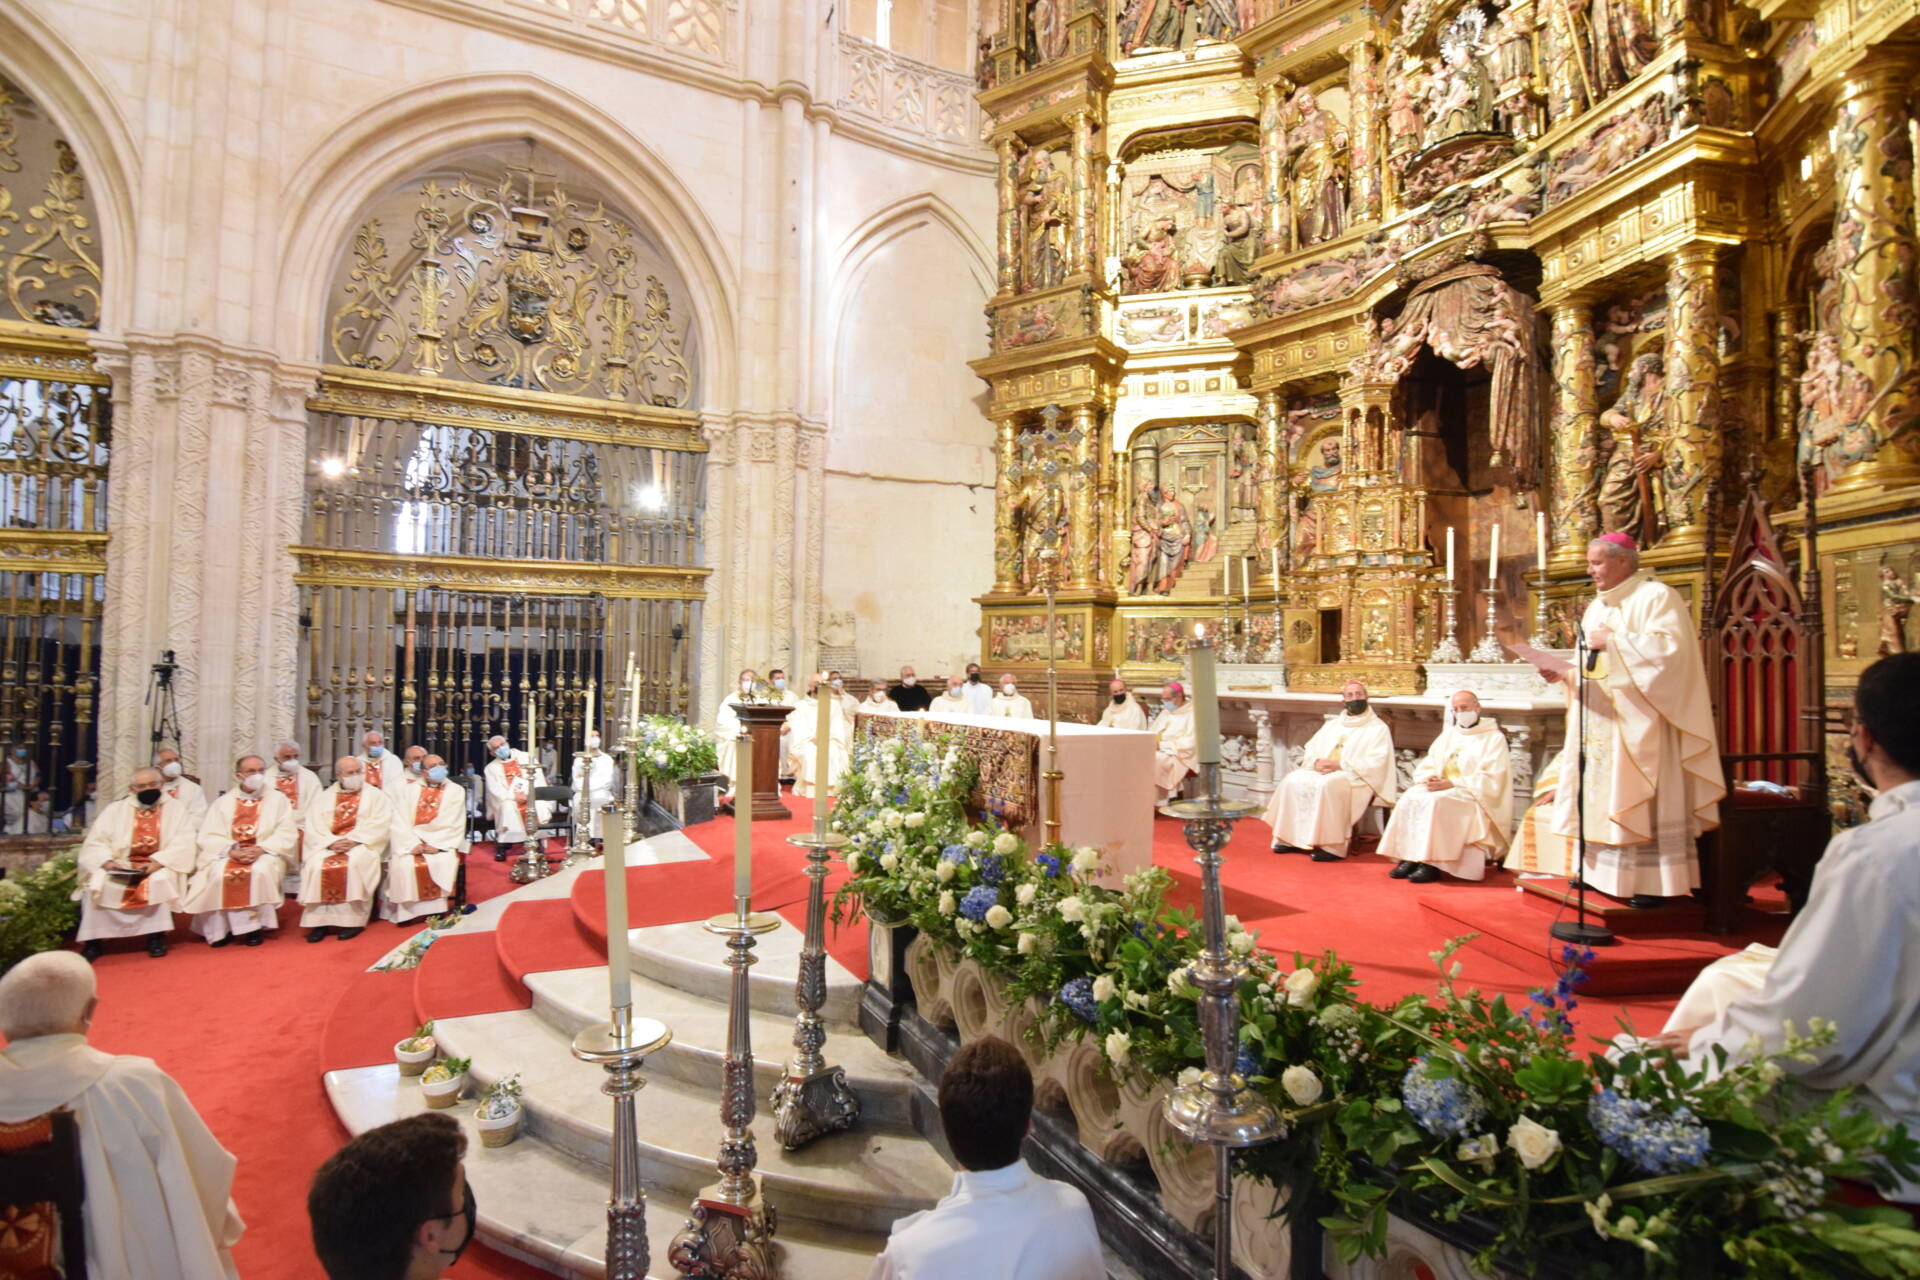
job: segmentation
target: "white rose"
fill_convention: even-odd
[[[1236,914],[1230,914],[1224,916],[1224,926],[1227,932],[1231,933],[1243,931],[1244,927]]]
[[[986,845],[988,838],[984,831],[974,830],[969,832],[963,842],[972,848],[981,848]]]
[[[1167,984],[1170,993],[1177,996],[1191,996],[1196,994],[1196,989],[1190,984],[1187,968],[1183,967],[1173,971],[1168,977]]]
[[[1061,899],[1058,905],[1058,910],[1062,919],[1071,922],[1081,921],[1085,919],[1085,908],[1080,898],[1076,896],[1069,896]]]
[[[1029,955],[1036,949],[1038,942],[1036,935],[1024,932],[1018,937],[1017,948],[1017,953],[1024,956]]]
[[[935,875],[938,881],[943,884],[948,883],[956,873],[956,865],[943,859],[935,865]]]
[[[1324,1090],[1323,1083],[1314,1071],[1303,1065],[1294,1065],[1285,1069],[1281,1076],[1281,1084],[1290,1099],[1298,1106],[1310,1106],[1322,1097]]]
[[[1457,1158],[1463,1162],[1480,1164],[1483,1169],[1490,1170],[1493,1162],[1500,1149],[1500,1141],[1497,1135],[1487,1134],[1464,1139],[1457,1151]]]
[[[884,834],[885,828],[883,823],[879,818],[875,818],[867,823],[867,830],[870,835],[879,836]]]
[[[937,910],[944,915],[953,915],[957,907],[956,901],[951,891],[943,891],[938,899]]]
[[[882,855],[879,860],[881,867],[888,872],[892,872],[897,869],[899,859],[896,853],[889,852]]]
[[[888,810],[885,815],[885,820],[888,827],[897,830],[905,823],[905,817],[898,810]]]
[[[907,815],[904,820],[905,827],[909,829],[919,829],[926,820],[925,813],[915,812]]]
[[[1247,955],[1254,949],[1255,943],[1254,935],[1245,931],[1228,936],[1228,947],[1230,952],[1236,955]]]
[[[1105,1041],[1105,1049],[1108,1057],[1117,1068],[1127,1066],[1131,1048],[1131,1039],[1126,1033],[1115,1031],[1108,1034]]]
[[[1554,1158],[1562,1148],[1561,1138],[1556,1131],[1541,1125],[1525,1115],[1509,1128],[1507,1143],[1528,1170],[1537,1170]]]
[[[1001,832],[993,838],[992,846],[995,853],[1005,855],[1013,852],[1018,844],[1017,838],[1011,832]]]
[[[1302,968],[1288,974],[1283,984],[1287,994],[1287,1003],[1294,1007],[1305,1007],[1311,1005],[1319,980],[1318,975],[1310,969]]]
[[[846,856],[846,864],[850,872],[857,874],[863,861],[861,853],[851,850]]]
[[[1114,996],[1116,987],[1113,979],[1108,974],[1100,974],[1093,980],[1092,993],[1094,1000],[1098,1003],[1103,1003]]]
[[[1198,1067],[1188,1067],[1180,1071],[1177,1077],[1177,1085],[1186,1086],[1199,1083],[1204,1077],[1204,1071]]]
[[[1100,850],[1090,846],[1083,846],[1074,853],[1071,862],[1071,869],[1076,873],[1085,875],[1097,871],[1101,860]]]
[[[985,923],[990,927],[997,930],[1004,929],[1011,924],[1013,917],[1012,913],[1005,907],[996,903],[994,906],[990,907],[985,916]]]
[[[1037,895],[1038,887],[1035,883],[1021,883],[1016,889],[1016,900],[1019,905],[1024,906],[1031,905]]]

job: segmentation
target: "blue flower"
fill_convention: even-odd
[[[1061,858],[1045,853],[1036,855],[1035,862],[1043,868],[1048,878],[1056,878],[1061,874],[1062,866]]]
[[[1002,882],[1004,875],[1004,859],[998,855],[986,854],[980,857],[978,866],[983,880],[988,884],[997,885]]]
[[[1409,1111],[1423,1128],[1433,1135],[1465,1137],[1480,1130],[1488,1115],[1486,1103],[1458,1078],[1433,1078],[1426,1073],[1426,1059],[1419,1059],[1409,1068],[1403,1079],[1403,1098]]]
[[[958,908],[959,914],[977,923],[983,921],[988,912],[998,901],[998,891],[989,885],[980,885],[968,891],[961,901]]]
[[[1059,999],[1071,1010],[1089,1024],[1098,1021],[1098,1008],[1092,992],[1093,980],[1085,976],[1069,980],[1060,990]]]
[[[1677,1108],[1670,1114],[1658,1110],[1647,1100],[1624,1097],[1610,1089],[1603,1089],[1588,1102],[1589,1120],[1602,1142],[1634,1165],[1650,1173],[1667,1174],[1695,1168],[1704,1163],[1711,1147],[1708,1130],[1685,1105]]]
[[[941,861],[958,865],[964,865],[969,861],[970,851],[966,846],[956,844],[943,847],[940,856]]]
[[[1252,1044],[1241,1043],[1233,1069],[1242,1076],[1247,1077],[1259,1073],[1262,1062],[1260,1055]]]

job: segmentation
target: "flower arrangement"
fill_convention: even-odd
[[[436,1044],[433,1034],[434,1022],[429,1020],[417,1026],[412,1035],[400,1041],[396,1047],[403,1052],[415,1052],[432,1049]]]
[[[67,851],[52,857],[27,873],[0,878],[0,973],[30,955],[60,946],[78,924],[80,906],[74,897],[78,881],[75,852]]]
[[[670,716],[656,715],[642,718],[636,725],[636,763],[640,775],[656,783],[669,783],[712,772],[717,766],[717,752],[712,735]]]
[[[507,1120],[521,1109],[522,1086],[517,1072],[487,1086],[480,1096],[476,1110],[477,1118],[485,1120]]]
[[[471,1067],[470,1059],[455,1057],[446,1057],[438,1060],[428,1068],[422,1078],[422,1084],[433,1084],[451,1081],[464,1076]]]
[[[1480,1221],[1490,1242],[1479,1262],[1517,1270],[1548,1256],[1591,1276],[1886,1276],[1920,1274],[1920,1236],[1898,1210],[1839,1207],[1825,1193],[1835,1177],[1878,1183],[1920,1178],[1920,1146],[1903,1130],[1850,1107],[1845,1092],[1815,1097],[1798,1088],[1783,1064],[1809,1058],[1833,1038],[1831,1026],[1808,1027],[1780,1052],[1712,1076],[1662,1055],[1579,1053],[1570,1018],[1591,953],[1566,951],[1560,980],[1519,1006],[1456,987],[1458,941],[1435,953],[1437,988],[1382,1008],[1359,999],[1351,968],[1331,953],[1285,965],[1229,915],[1226,947],[1241,969],[1236,1070],[1275,1104],[1287,1129],[1280,1141],[1234,1154],[1240,1171],[1290,1191],[1289,1206],[1312,1205],[1342,1258],[1385,1254],[1389,1213]],[[1205,963],[1197,921],[1166,903],[1172,877],[1158,867],[1131,874],[1118,891],[1093,883],[1103,866],[1099,849],[1039,848],[993,822],[971,827],[961,808],[965,765],[946,745],[886,741],[858,747],[834,826],[848,835],[849,878],[835,895],[835,919],[853,902],[911,922],[940,946],[969,955],[1039,1015],[1031,1032],[1047,1043],[1090,1037],[1114,1077],[1172,1084],[1196,1081],[1205,1067],[1195,970]]]

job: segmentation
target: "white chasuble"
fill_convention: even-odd
[[[134,936],[171,930],[173,909],[191,875],[196,856],[192,816],[186,805],[165,797],[152,809],[141,809],[130,795],[109,803],[91,825],[77,854],[78,898],[83,906],[77,941]]]
[[[1695,837],[1718,824],[1717,804],[1725,793],[1715,727],[1696,630],[1680,594],[1643,570],[1603,593],[1588,606],[1582,622],[1588,636],[1603,626],[1612,634],[1607,650],[1598,654],[1585,683],[1587,706],[1585,798],[1588,885],[1620,899],[1639,894],[1679,897],[1700,884]],[[1553,831],[1570,839],[1577,834],[1576,789],[1568,775],[1556,792]],[[1568,742],[1577,744],[1580,721],[1577,688],[1569,683]]]
[[[230,933],[240,934],[278,926],[278,908],[285,898],[284,881],[300,829],[292,807],[282,794],[270,787],[253,796],[237,788],[224,793],[208,810],[198,833],[198,864],[180,909],[196,913],[195,929],[214,942]],[[236,861],[230,855],[236,848],[254,851],[251,863]]]
[[[994,716],[1024,719],[1036,719],[1032,701],[1024,695],[1017,693],[1010,695],[1003,692],[994,694],[989,713]]]
[[[793,729],[791,744],[792,775],[795,779],[794,794],[805,799],[816,796],[817,748],[817,704],[810,698],[802,701],[787,720]],[[836,788],[850,761],[853,722],[845,713],[839,701],[835,699],[829,703],[829,725],[830,739],[827,787]]]
[[[197,831],[208,807],[208,801],[204,790],[199,783],[190,778],[183,776],[163,784],[163,792],[169,800],[180,804],[186,808],[192,828]]]
[[[731,786],[737,764],[738,737],[741,731],[741,723],[737,715],[738,695],[731,695],[721,703],[715,719],[715,732],[717,763],[717,771],[726,776]]]
[[[310,808],[305,829],[305,853],[298,899],[305,907],[301,922],[303,927],[330,926],[357,927],[365,925],[371,913],[373,895],[379,886],[385,855],[394,824],[393,803],[385,792],[363,786],[358,792],[345,792],[337,784],[325,789]],[[331,846],[342,841],[351,842],[347,850],[335,851]]]
[[[534,800],[534,790],[546,784],[544,773],[523,753],[515,752],[505,761],[496,759],[487,765],[484,772],[487,814],[493,825],[497,844],[504,845],[525,843],[533,829],[545,822],[551,813],[552,805]]]
[[[441,914],[447,910],[447,898],[456,883],[460,858],[467,847],[465,789],[455,783],[407,785],[403,805],[393,815],[380,917],[397,923],[425,916]]]
[[[1297,848],[1319,848],[1344,858],[1354,825],[1376,799],[1391,805],[1397,793],[1390,728],[1370,707],[1356,716],[1343,712],[1329,719],[1305,746],[1301,764],[1286,774],[1270,801],[1265,817],[1277,842]],[[1337,768],[1324,774],[1313,767],[1318,760],[1330,760]]]
[[[1153,730],[1156,735],[1155,780],[1160,793],[1157,800],[1165,800],[1178,791],[1197,764],[1197,744],[1192,703],[1188,702],[1177,708],[1164,705],[1154,722]]]
[[[1147,730],[1148,718],[1143,706],[1128,692],[1121,703],[1108,702],[1097,725],[1102,728],[1113,728],[1133,730]]]
[[[618,773],[613,756],[597,751],[588,756],[576,756],[573,762],[570,785],[577,802],[581,792],[584,777],[589,833],[589,839],[600,839],[603,808],[615,799],[618,787]]]
[[[1512,823],[1511,759],[1506,738],[1496,722],[1483,716],[1470,729],[1448,724],[1415,771],[1411,786],[1400,795],[1377,852],[1400,861],[1431,862],[1447,873],[1466,880],[1483,880],[1489,854],[1497,860],[1507,845]],[[1436,790],[1425,785],[1430,778],[1443,778],[1453,785]]]

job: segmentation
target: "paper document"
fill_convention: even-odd
[[[1522,643],[1507,647],[1517,660],[1530,664],[1542,671],[1563,675],[1573,671],[1573,663],[1557,654]]]

